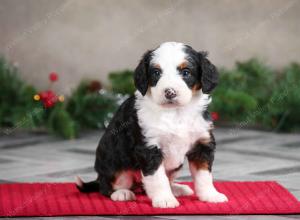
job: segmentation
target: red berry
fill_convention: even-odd
[[[47,99],[48,96],[46,91],[42,91],[44,92],[40,92],[39,94],[42,101],[46,99]]]
[[[219,119],[219,115],[218,112],[211,112],[211,116],[213,121],[217,121]]]
[[[53,102],[50,101],[52,100],[47,100],[43,103],[45,108],[49,108],[53,106],[55,103]]]
[[[58,98],[56,94],[51,90],[46,90],[48,91],[44,91],[39,94],[41,98],[41,100],[45,108],[49,108],[53,106],[58,100]]]
[[[51,72],[49,75],[49,77],[50,81],[54,82],[58,80],[58,74],[55,72]]]

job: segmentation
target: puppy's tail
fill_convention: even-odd
[[[82,181],[82,179],[78,176],[76,176],[76,185],[79,191],[87,193],[92,192],[99,192],[100,187],[99,186],[99,182],[96,180],[90,182],[86,182],[86,183]]]

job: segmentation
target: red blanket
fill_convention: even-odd
[[[300,202],[283,187],[275,182],[267,181],[269,182],[216,182],[215,185],[219,191],[227,195],[229,202],[216,204],[201,202],[194,196],[179,197],[180,207],[167,209],[153,208],[150,201],[145,195],[141,194],[137,195],[137,201],[123,202],[113,202],[108,198],[104,197],[97,193],[84,194],[79,192],[76,188],[74,183],[22,183],[0,184],[0,216],[41,216],[94,215],[149,215],[182,214],[186,215],[197,214],[293,214],[300,213]],[[185,184],[193,185],[190,182]]]

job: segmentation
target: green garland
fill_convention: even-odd
[[[134,93],[133,76],[133,72],[129,70],[110,73],[109,78],[111,85],[111,91],[107,91],[103,89],[100,82],[96,81],[82,81],[69,97],[62,103],[56,103],[53,107],[45,109],[41,102],[36,101],[32,98],[37,92],[35,88],[25,83],[20,79],[18,70],[4,59],[0,58],[0,125],[2,133],[9,134],[16,129],[23,128],[30,129],[44,127],[54,134],[69,139],[77,137],[83,129],[91,129],[104,128],[108,123],[119,105],[130,95]],[[257,125],[277,131],[300,131],[300,115],[298,111],[300,107],[300,68],[299,64],[293,63],[288,66],[279,74],[276,73],[257,59],[251,59],[245,62],[238,62],[234,68],[230,70],[226,69],[220,69],[220,82],[213,95],[213,101],[210,109],[218,113],[220,120],[235,122],[246,125]]]

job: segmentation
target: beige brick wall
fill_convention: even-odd
[[[0,0],[0,54],[4,54],[8,59],[16,63],[22,71],[22,77],[40,88],[44,88],[47,84],[47,76],[49,72],[56,71],[60,73],[61,81],[56,85],[58,90],[66,94],[83,78],[95,78],[106,82],[106,76],[109,71],[127,68],[134,68],[143,52],[147,49],[152,48],[165,41],[179,41],[189,44],[195,48],[209,51],[211,60],[219,66],[232,66],[236,60],[242,60],[255,56],[259,57],[272,66],[279,68],[292,61],[299,61],[300,55],[300,0],[251,0],[247,1],[237,0],[150,0],[32,0]]]

